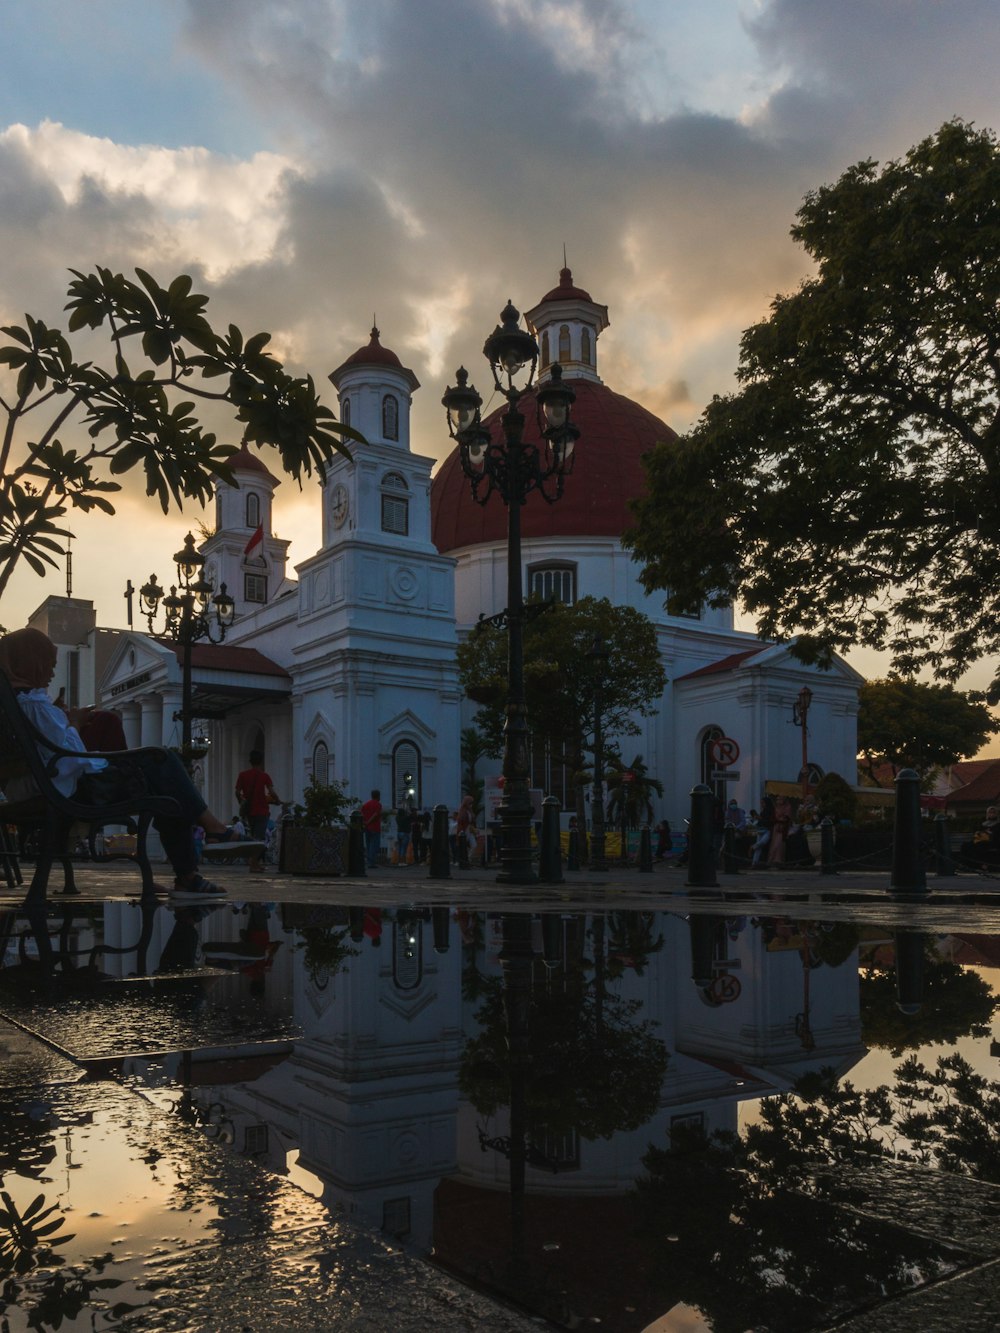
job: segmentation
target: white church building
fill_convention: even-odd
[[[460,731],[474,720],[475,706],[463,697],[455,661],[456,644],[480,617],[502,610],[506,597],[506,510],[496,494],[485,507],[475,503],[455,449],[432,478],[433,459],[410,438],[410,407],[419,382],[372,329],[370,340],[330,374],[342,418],[369,441],[332,461],[318,487],[323,539],[316,553],[289,570],[286,542],[273,534],[272,509],[278,479],[245,447],[232,460],[237,485],[218,485],[214,533],[201,544],[207,578],[236,598],[236,622],[222,645],[195,644],[192,655],[196,727],[211,742],[199,774],[209,803],[222,814],[231,807],[234,780],[252,747],[262,749],[279,795],[298,800],[311,774],[339,777],[360,800],[379,787],[384,805],[397,804],[409,785],[421,806],[456,805],[461,795]],[[607,308],[592,300],[564,267],[558,284],[525,314],[541,349],[539,377],[543,384],[557,361],[576,395],[573,417],[581,432],[577,461],[560,502],[550,505],[533,493],[521,513],[524,588],[570,601],[590,595],[637,608],[652,618],[668,683],[655,716],[639,720],[640,735],[622,740],[624,757],[640,754],[666,790],[660,813],[677,823],[687,812],[691,785],[706,780],[747,807],[758,805],[766,782],[798,783],[802,752],[802,730],[793,724],[793,706],[803,684],[812,689],[807,749],[814,776],[830,771],[855,779],[858,674],[840,660],[828,671],[802,666],[787,650],[735,629],[732,610],[705,608],[698,617],[671,617],[639,584],[639,570],[619,540],[630,521],[628,502],[644,488],[641,455],[674,432],[646,409],[610,389],[599,377],[599,340],[609,328]],[[139,632],[121,634],[95,684],[102,702],[121,709],[130,743],[179,744],[180,649]],[[535,785],[568,803],[562,777],[536,756]],[[730,740],[724,779],[711,741]],[[499,432],[499,411],[483,423]]]

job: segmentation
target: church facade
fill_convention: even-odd
[[[461,795],[460,734],[474,720],[475,706],[463,697],[455,662],[456,645],[481,616],[502,610],[506,595],[506,510],[496,495],[483,507],[474,502],[455,450],[432,477],[433,459],[412,447],[409,409],[420,384],[373,330],[369,341],[331,373],[342,418],[369,441],[332,461],[318,485],[323,537],[316,553],[289,571],[286,542],[273,534],[272,509],[278,479],[245,447],[232,460],[237,484],[218,486],[214,532],[201,545],[206,575],[217,587],[224,581],[236,602],[237,618],[223,645],[195,644],[192,659],[198,729],[209,743],[199,773],[208,801],[222,814],[230,809],[234,780],[251,748],[262,749],[279,794],[298,800],[311,775],[341,778],[360,800],[377,787],[387,807],[411,792],[419,806],[456,805]],[[673,433],[661,420],[604,384],[598,375],[598,341],[609,325],[608,313],[562,269],[559,283],[525,314],[541,349],[540,382],[557,361],[576,395],[574,418],[581,431],[576,467],[559,502],[550,506],[533,494],[522,511],[525,590],[570,601],[590,595],[637,608],[651,617],[668,683],[655,716],[638,720],[639,734],[621,741],[625,759],[638,753],[666,788],[661,813],[677,824],[686,813],[691,785],[705,780],[746,807],[758,805],[766,783],[798,783],[802,753],[802,728],[793,725],[793,707],[804,684],[812,691],[807,740],[812,775],[833,770],[854,781],[858,674],[841,661],[825,672],[796,663],[787,646],[769,645],[734,627],[732,611],[705,608],[698,617],[672,617],[640,587],[637,567],[621,544],[631,500],[643,487],[642,453]],[[130,742],[179,743],[180,651],[142,633],[122,634],[98,683],[102,700],[122,710]],[[567,802],[561,774],[535,765],[539,787]],[[483,425],[499,431],[498,412]]]

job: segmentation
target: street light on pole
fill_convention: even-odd
[[[481,424],[482,398],[468,381],[468,373],[463,366],[456,373],[456,387],[449,387],[441,400],[447,411],[449,434],[458,442],[461,466],[471,482],[473,499],[483,505],[496,490],[507,509],[507,608],[485,621],[508,629],[508,687],[502,768],[504,781],[500,812],[502,843],[499,882],[532,883],[537,879],[532,866],[529,736],[523,674],[523,633],[526,620],[536,609],[524,607],[521,564],[521,509],[531,491],[538,490],[547,502],[555,502],[562,494],[564,478],[571,470],[579,432],[569,419],[575,393],[563,382],[561,365],[552,364],[548,381],[533,393],[541,441],[537,444],[524,441],[525,417],[519,409],[520,399],[532,389],[539,353],[536,341],[519,325],[520,314],[509,301],[494,332],[486,340],[483,351],[490,365],[496,389],[506,400],[507,408],[501,418],[503,440],[495,440]],[[524,370],[528,380],[519,388],[514,379]]]
[[[802,686],[793,707],[793,724],[801,728],[801,746],[802,752],[800,778],[801,792],[803,800],[809,796],[809,774],[807,738],[808,734],[807,718],[813,695],[811,689],[807,686]]]
[[[182,709],[174,718],[182,721],[182,759],[190,770],[192,759],[192,645],[203,638],[217,644],[224,639],[235,618],[235,603],[222,582],[219,592],[213,596],[214,587],[203,578],[204,557],[195,549],[193,535],[188,533],[181,551],[174,556],[178,582],[167,595],[154,574],[139,591],[140,614],[146,618],[150,633],[156,633],[154,622],[162,603],[165,635],[182,646]],[[125,596],[130,597],[130,584]]]

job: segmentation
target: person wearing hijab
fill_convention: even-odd
[[[22,711],[35,728],[58,748],[75,752],[58,758],[52,783],[62,795],[97,805],[129,800],[137,764],[150,794],[170,796],[180,805],[180,816],[156,816],[153,821],[175,874],[175,894],[206,899],[226,892],[198,874],[193,825],[201,826],[208,836],[225,841],[228,829],[209,809],[177,756],[166,749],[149,749],[131,756],[132,774],[116,767],[113,760],[90,755],[72,719],[80,712],[66,712],[49,697],[47,689],[56,667],[57,651],[50,638],[37,629],[25,628],[0,637],[0,667],[16,693]],[[6,782],[6,798],[13,802],[38,794],[30,777],[16,777]]]

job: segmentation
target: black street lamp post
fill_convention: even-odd
[[[498,491],[508,513],[507,556],[508,593],[506,610],[480,621],[508,629],[508,686],[502,769],[504,785],[500,809],[502,845],[500,883],[532,883],[537,879],[532,867],[529,735],[523,673],[523,633],[526,619],[536,609],[524,607],[521,564],[521,509],[530,491],[537,490],[552,504],[562,495],[564,477],[571,471],[578,431],[569,418],[575,395],[562,381],[561,365],[552,365],[549,382],[535,390],[534,397],[542,443],[536,444],[524,440],[525,417],[519,409],[520,398],[531,390],[540,352],[532,336],[520,328],[518,312],[509,301],[483,350],[492,370],[496,390],[506,399],[507,409],[501,418],[503,441],[495,440],[481,424],[482,399],[469,381],[464,366],[456,372],[457,386],[448,388],[442,399],[448,415],[449,433],[458,442],[462,468],[471,481],[474,500],[485,505],[493,491]],[[529,376],[524,387],[516,387],[513,378],[527,366]]]
[[[602,710],[604,674],[607,666],[609,654],[602,638],[598,635],[587,655],[594,661],[595,671],[594,698],[594,738],[591,813],[590,866],[591,871],[607,871],[605,844],[605,831]]]
[[[188,533],[182,549],[174,558],[177,568],[178,583],[166,594],[153,573],[139,592],[140,613],[146,618],[151,633],[155,633],[154,622],[161,604],[165,615],[164,633],[182,646],[182,709],[174,717],[182,722],[182,759],[190,770],[192,759],[192,645],[203,638],[216,643],[223,640],[235,617],[235,604],[223,582],[216,596],[212,585],[203,578],[204,557],[195,549],[193,535]],[[130,619],[132,587],[130,582],[126,594],[129,603]]]
[[[803,686],[800,691],[793,706],[793,724],[801,728],[801,767],[799,776],[802,798],[806,799],[809,795],[810,775],[808,756],[808,714],[813,696],[812,690],[807,686]]]

